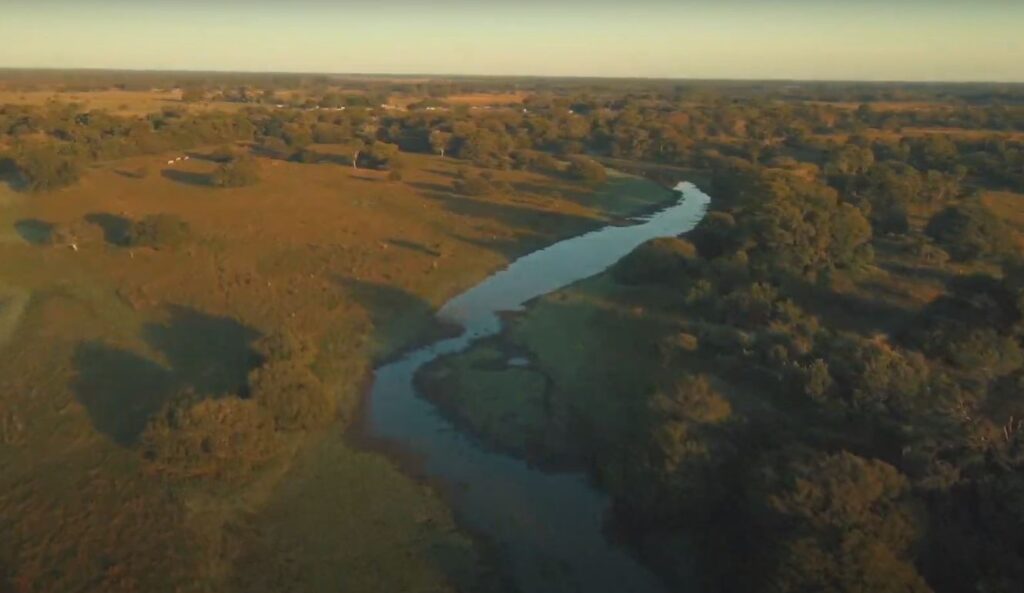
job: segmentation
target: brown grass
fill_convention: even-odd
[[[145,473],[135,449],[111,435],[176,384],[192,384],[219,392],[238,390],[247,369],[244,351],[251,336],[288,326],[319,338],[342,394],[353,395],[372,360],[406,345],[427,325],[432,308],[520,253],[597,224],[615,204],[613,191],[600,192],[527,172],[496,173],[518,191],[481,197],[459,196],[450,191],[459,162],[409,154],[405,182],[387,182],[385,173],[331,164],[308,165],[259,159],[263,180],[249,188],[218,190],[198,184],[214,164],[198,159],[167,166],[169,154],[96,165],[74,186],[54,193],[13,197],[0,206],[0,284],[31,296],[0,356],[0,558],[15,590],[35,591],[318,590],[342,582],[350,590],[449,590],[450,568],[464,575],[474,553],[435,494],[414,485],[379,457],[356,453],[344,445],[340,428],[319,439],[291,441],[273,466],[248,482],[222,490],[201,484],[170,487]],[[82,244],[78,250],[29,244],[19,237],[26,225],[66,222],[88,216],[113,226],[159,212],[175,213],[191,225],[196,240],[181,249],[132,249],[99,243]],[[153,172],[141,179],[132,175],[145,164]],[[617,177],[612,184],[637,183]]]
[[[0,89],[0,104],[31,105],[43,105],[49,102],[81,103],[86,110],[104,110],[115,114],[127,116],[137,116],[160,111],[166,107],[185,108],[194,112],[217,110],[237,110],[245,105],[239,103],[217,102],[185,103],[181,101],[181,92],[177,90],[126,91],[114,90],[76,92],[66,92],[58,90],[41,90],[24,92]]]

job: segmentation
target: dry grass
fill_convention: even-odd
[[[128,116],[138,116],[160,111],[165,108],[185,108],[192,112],[221,110],[237,110],[245,105],[238,103],[219,102],[185,103],[181,101],[181,92],[177,90],[126,91],[114,90],[76,92],[66,92],[58,90],[18,91],[0,89],[0,104],[31,105],[43,105],[50,102],[79,103],[83,105],[85,110],[102,110],[119,115]]]
[[[201,485],[171,488],[145,473],[134,447],[121,442],[176,385],[192,385],[211,394],[235,391],[244,381],[249,341],[256,335],[286,326],[319,337],[342,394],[354,395],[371,360],[406,345],[427,325],[432,308],[522,252],[593,226],[616,206],[613,191],[598,192],[534,174],[503,172],[496,175],[517,188],[515,192],[473,198],[450,193],[458,162],[410,154],[404,182],[388,182],[383,173],[330,164],[307,165],[259,159],[263,180],[253,187],[220,191],[199,183],[215,164],[195,158],[168,167],[169,154],[94,166],[77,185],[57,192],[16,198],[0,206],[0,229],[16,231],[0,243],[0,284],[32,295],[0,355],[0,563],[17,591],[72,591],[315,590],[344,583],[347,590],[378,590],[381,582],[393,590],[450,590],[450,569],[464,575],[475,555],[436,496],[414,485],[382,459],[348,450],[338,429],[318,441],[292,441],[269,471],[224,491]],[[77,250],[29,244],[25,228],[89,217],[111,228],[159,211],[176,214],[191,225],[196,241],[179,249],[132,249],[96,242]],[[144,178],[133,176],[144,165],[152,172]],[[613,184],[638,183],[631,179],[614,179]]]

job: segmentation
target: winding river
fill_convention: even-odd
[[[421,459],[424,474],[451,487],[450,501],[459,522],[498,545],[516,587],[525,592],[656,592],[664,589],[657,579],[620,547],[607,540],[602,530],[610,499],[594,487],[584,473],[549,473],[535,468],[519,459],[491,451],[455,428],[431,403],[416,394],[413,378],[419,369],[440,356],[462,351],[474,341],[498,333],[502,327],[498,312],[518,310],[528,301],[604,271],[624,255],[651,238],[676,235],[688,231],[702,219],[710,198],[690,182],[677,185],[678,202],[652,215],[634,220],[629,226],[610,226],[555,244],[521,258],[468,291],[452,299],[438,312],[438,318],[465,328],[461,335],[431,343],[376,369],[369,404],[366,428],[372,438],[381,439]]]

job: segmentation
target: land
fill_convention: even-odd
[[[546,296],[507,318],[504,333],[430,365],[417,379],[421,391],[478,441],[552,471],[585,470],[613,501],[608,530],[672,586],[681,565],[699,564],[708,591],[822,590],[819,578],[846,590],[1013,591],[1020,578],[1019,483],[1024,350],[1019,271],[1024,237],[1023,96],[1015,86],[512,79],[196,73],[2,72],[0,96],[0,591],[498,591],[509,585],[499,547],[458,526],[443,490],[404,474],[391,457],[352,435],[372,367],[440,334],[431,314],[443,302],[520,255],[572,235],[658,207],[673,196],[663,186],[690,179],[713,196],[712,212],[692,234],[645,244],[608,272]],[[302,406],[323,385],[332,404],[305,425],[282,415]]]
[[[1,327],[6,344],[0,364],[0,515],[7,535],[0,546],[0,564],[15,568],[10,579],[19,590],[283,590],[445,590],[485,582],[479,548],[455,526],[438,493],[403,476],[382,456],[352,449],[341,430],[291,437],[270,466],[227,491],[201,484],[169,488],[148,473],[134,445],[148,418],[181,385],[212,394],[240,392],[253,363],[252,343],[258,336],[286,327],[317,338],[342,401],[355,401],[371,365],[410,345],[431,326],[431,313],[443,301],[521,253],[668,199],[672,194],[638,178],[617,177],[598,190],[524,171],[500,174],[510,191],[480,198],[452,192],[455,171],[467,164],[428,156],[411,156],[402,182],[387,181],[385,173],[330,164],[303,164],[259,158],[260,184],[226,191],[196,182],[215,167],[198,149],[190,160],[166,165],[181,152],[123,159],[91,166],[75,187],[37,195],[12,194],[0,211]],[[195,239],[179,249],[123,247],[117,238],[131,222],[157,212],[177,215],[191,226]],[[80,220],[93,221],[106,238],[76,246],[44,245],[47,228]]]

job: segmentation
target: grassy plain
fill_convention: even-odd
[[[244,189],[213,189],[202,182],[214,164],[197,157],[167,166],[168,154],[95,165],[75,187],[32,197],[5,191],[0,206],[0,311],[9,341],[0,345],[0,559],[0,590],[27,591],[434,591],[485,587],[477,549],[456,527],[439,496],[400,474],[385,458],[351,449],[340,425],[324,434],[293,436],[271,467],[239,484],[168,483],[146,473],[134,444],[148,417],[176,390],[188,386],[206,394],[240,393],[254,358],[250,343],[262,334],[289,326],[321,342],[320,370],[350,403],[359,397],[359,387],[371,363],[409,345],[430,323],[430,312],[442,301],[523,253],[611,218],[651,207],[652,200],[619,199],[649,182],[618,176],[598,190],[531,173],[497,172],[513,191],[478,198],[452,193],[457,161],[410,155],[404,182],[387,182],[385,173],[328,164],[311,165],[259,159],[262,182]],[[152,213],[173,213],[190,224],[195,240],[176,249],[128,248],[117,244],[130,222]],[[40,244],[51,225],[85,219],[100,227],[104,237],[72,248]]]
[[[153,90],[147,91],[103,90],[72,92],[65,92],[58,89],[24,91],[5,89],[0,89],[0,105],[42,105],[56,101],[64,103],[80,103],[85,111],[100,110],[123,116],[139,116],[161,111],[165,108],[186,109],[193,112],[210,111],[232,111],[245,107],[243,103],[219,102],[200,102],[188,103],[181,101],[181,90]]]

